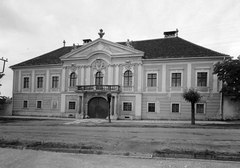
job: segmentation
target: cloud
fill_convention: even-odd
[[[0,4],[0,21],[1,25],[0,26],[0,30],[6,32],[11,33],[15,31],[20,32],[26,32],[24,33],[31,31],[31,30],[28,25],[29,25],[28,21],[24,18],[22,14],[25,11],[21,11],[21,12],[12,7],[10,3],[8,3],[5,1],[1,1]]]

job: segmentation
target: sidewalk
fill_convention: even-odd
[[[47,117],[27,116],[1,116],[0,118],[19,119],[31,119],[50,120],[61,120],[66,121],[65,125],[73,125],[90,124],[90,125],[94,124],[98,125],[99,124],[103,125],[101,124],[107,125],[105,124],[112,125],[126,125],[130,126],[143,125],[185,125],[191,125],[191,121],[189,120],[111,120],[111,124],[110,122],[109,124],[107,119],[81,119],[71,118],[51,117]],[[196,125],[200,124],[201,125],[240,125],[240,120],[232,121],[205,121],[201,120],[201,121],[196,120]]]

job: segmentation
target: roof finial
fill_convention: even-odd
[[[105,33],[104,33],[102,29],[101,28],[99,33],[98,33],[100,37],[101,39]]]
[[[63,47],[65,47],[66,42],[67,41],[63,40]]]

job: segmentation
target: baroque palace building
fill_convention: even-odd
[[[100,37],[93,41],[89,39],[83,40],[83,45],[65,46],[64,40],[64,46],[53,51],[15,65],[10,66],[14,73],[13,82],[13,115],[44,116],[74,117],[79,118],[107,118],[110,109],[111,119],[191,119],[191,108],[190,103],[185,101],[181,96],[183,89],[192,87],[198,89],[202,96],[201,101],[196,104],[196,119],[209,119],[218,118],[221,114],[221,95],[219,91],[221,88],[221,82],[217,80],[217,76],[212,74],[214,63],[223,60],[226,55],[197,45],[178,37],[178,30],[168,32],[164,32],[164,38],[153,39],[149,40],[120,42],[113,42],[103,39],[104,32],[101,29],[99,33]],[[112,93],[110,108],[107,99],[106,93]]]

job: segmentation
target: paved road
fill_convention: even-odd
[[[108,155],[95,155],[73,154],[60,153],[37,151],[0,148],[0,167],[3,168],[97,168],[101,167],[108,168],[120,168],[124,167],[131,168],[143,168],[147,167],[156,168],[206,168],[240,168],[240,162],[229,162],[202,160],[173,159],[166,159],[160,158],[156,159],[136,158],[125,157]]]

